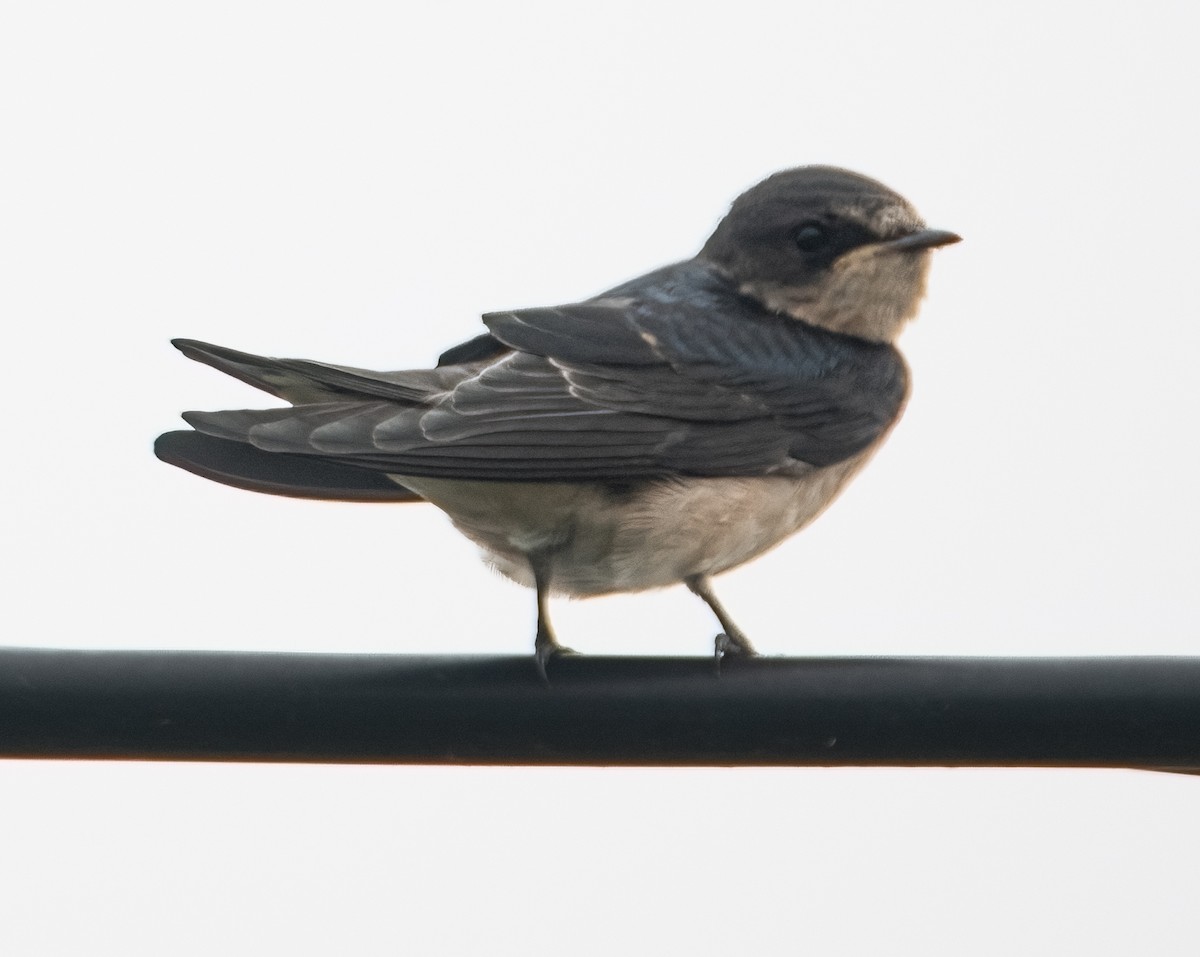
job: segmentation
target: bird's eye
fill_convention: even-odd
[[[798,249],[802,252],[809,253],[815,252],[826,246],[829,240],[829,229],[822,223],[815,221],[808,221],[799,225],[792,233],[792,239]]]

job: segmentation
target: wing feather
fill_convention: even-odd
[[[704,266],[689,262],[646,277],[645,289],[633,283],[586,303],[486,315],[487,335],[448,352],[461,355],[464,362],[411,372],[382,373],[298,360],[273,360],[189,342],[184,352],[285,397],[308,396],[291,409],[186,414],[191,426],[213,438],[244,442],[266,452],[320,457],[330,462],[392,474],[500,480],[578,480],[670,475],[753,475],[831,464],[852,456],[875,442],[899,415],[907,392],[907,370],[895,349],[838,335],[765,311]]]

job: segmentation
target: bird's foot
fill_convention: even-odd
[[[731,631],[717,634],[714,641],[714,667],[717,675],[721,675],[721,661],[727,655],[735,655],[741,657],[757,657],[758,653],[747,637],[739,631]]]
[[[539,631],[535,641],[535,665],[539,676],[544,684],[549,684],[547,666],[552,659],[560,655],[573,655],[578,654],[573,649],[563,646],[552,636]]]

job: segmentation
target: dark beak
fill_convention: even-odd
[[[960,242],[962,238],[955,233],[943,230],[929,229],[923,229],[894,240],[889,241],[882,244],[883,248],[896,251],[917,251],[931,249]]]

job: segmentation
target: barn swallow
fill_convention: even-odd
[[[754,654],[753,645],[714,596],[710,578],[760,555],[811,522],[870,458],[902,414],[909,390],[909,370],[893,343],[920,306],[932,249],[960,241],[954,233],[928,228],[907,200],[875,180],[835,167],[809,166],[776,173],[738,197],[696,257],[654,271],[580,303],[486,314],[485,333],[444,353],[434,369],[380,372],[303,360],[266,358],[192,340],[173,341],[184,354],[291,403],[286,409],[184,413],[193,430],[164,433],[154,447],[160,459],[209,479],[253,491],[315,499],[431,503],[441,509],[501,573],[537,591],[536,663],[543,676],[550,656],[562,650],[550,625],[548,595],[591,596],[684,584],[710,606],[721,625],[716,652]]]

